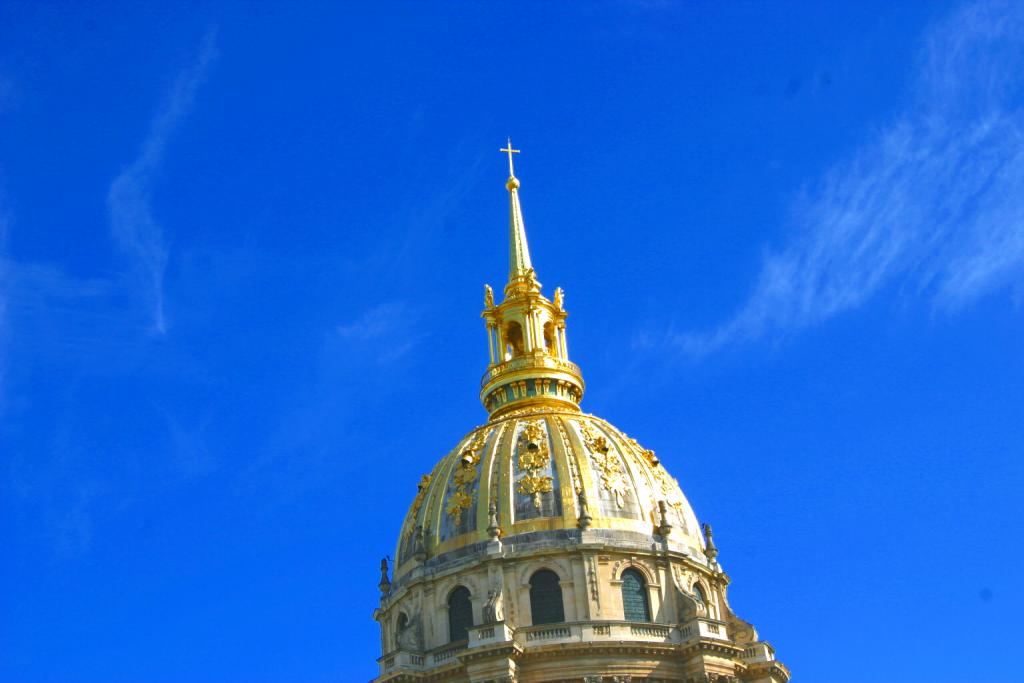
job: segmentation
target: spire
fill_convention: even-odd
[[[584,391],[584,384],[579,368],[568,359],[565,322],[568,314],[563,307],[564,297],[561,287],[555,290],[553,301],[543,295],[531,262],[518,194],[520,184],[514,173],[513,155],[520,151],[513,148],[509,138],[507,146],[499,150],[508,155],[509,175],[506,185],[510,195],[509,252],[509,278],[504,290],[504,300],[496,304],[493,290],[485,284],[483,317],[487,328],[490,364],[482,380],[481,399],[491,416],[528,403],[555,405],[567,410],[577,410]]]
[[[510,194],[509,273],[509,284],[531,278],[533,271],[518,192],[520,184],[514,173],[513,155],[521,150],[513,149],[509,137],[507,147],[498,150],[508,154],[509,168],[509,177],[505,185]]]

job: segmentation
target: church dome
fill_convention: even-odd
[[[470,554],[494,538],[528,540],[531,532],[584,529],[613,531],[616,542],[636,542],[648,547],[653,533],[665,536],[680,550],[703,557],[703,541],[695,515],[677,482],[653,453],[603,419],[574,410],[542,405],[521,407],[497,416],[486,424],[467,433],[422,481],[405,519],[396,551],[395,580],[399,579],[427,555],[440,561]]]
[[[787,683],[790,674],[752,627],[732,611],[725,596],[730,581],[718,561],[709,525],[700,525],[680,487],[653,452],[606,421],[579,409],[586,388],[580,368],[569,359],[563,289],[557,287],[547,299],[532,267],[512,160],[513,150],[509,142],[509,240],[509,274],[500,303],[485,284],[483,312],[489,360],[478,395],[489,416],[486,423],[466,433],[420,482],[400,530],[392,570],[386,557],[381,563],[380,606],[373,614],[381,629],[380,683],[402,683],[425,680],[464,683],[548,683],[631,680],[730,683]]]

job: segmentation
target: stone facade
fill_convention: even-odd
[[[779,683],[788,680],[788,670],[775,660],[772,646],[758,640],[754,628],[734,615],[725,600],[729,577],[707,559],[669,549],[666,541],[655,534],[645,539],[632,533],[582,530],[568,533],[549,532],[489,542],[477,557],[454,563],[430,563],[401,582],[390,586],[375,616],[381,626],[382,652],[379,681],[516,681],[520,683],[567,681],[741,681]],[[557,573],[566,617],[563,623],[533,625],[529,578],[541,569]],[[458,585],[470,589],[474,623],[465,641],[449,642],[448,597]],[[649,621],[624,620],[622,574],[628,568],[642,573],[650,612]],[[489,592],[499,589],[504,613],[500,621],[485,624],[484,609]],[[417,630],[415,639],[402,638],[398,624]],[[705,599],[694,598],[699,589]]]

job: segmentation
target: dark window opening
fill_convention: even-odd
[[[449,633],[449,642],[468,640],[468,629],[473,626],[473,615],[469,589],[459,586],[453,590],[448,599]]]
[[[622,584],[621,588],[624,610],[624,619],[628,621],[651,621],[646,584],[642,575],[637,569],[627,569],[622,574]]]
[[[560,623],[565,621],[562,593],[559,577],[553,571],[544,569],[534,573],[530,580],[530,601],[533,625]]]

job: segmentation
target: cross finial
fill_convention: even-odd
[[[512,147],[510,138],[508,138],[507,143],[507,147],[499,150],[501,152],[507,153],[509,161],[510,177],[514,177],[513,159],[512,155],[515,153],[520,153],[520,150],[514,149]]]

